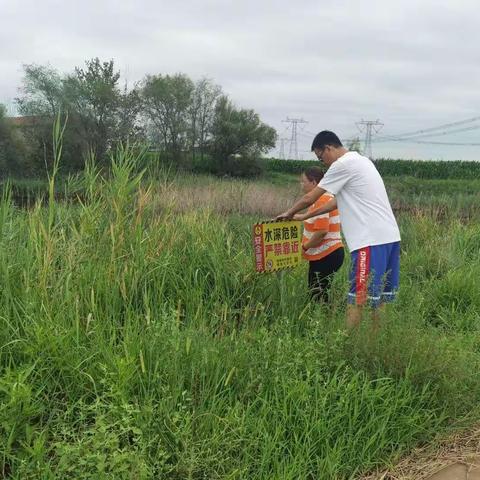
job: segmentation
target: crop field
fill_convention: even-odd
[[[139,162],[132,151],[120,151],[107,178],[90,166],[70,186],[84,192],[77,201],[54,201],[52,176],[46,202],[23,208],[14,206],[9,188],[4,188],[0,206],[0,477],[20,479],[354,479],[398,461],[415,447],[434,441],[439,436],[470,426],[479,420],[480,380],[480,295],[477,282],[480,277],[480,179],[421,179],[410,176],[386,176],[386,184],[399,221],[402,237],[401,291],[376,338],[370,338],[367,317],[359,331],[349,335],[344,330],[348,264],[335,277],[332,305],[325,307],[310,303],[306,290],[306,265],[282,276],[255,274],[250,236],[251,224],[277,214],[299,194],[296,175],[274,172],[252,182],[170,173],[138,174],[133,167]]]

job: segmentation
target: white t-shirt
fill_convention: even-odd
[[[400,234],[397,223],[393,214],[383,181],[374,164],[367,158],[355,152],[347,152],[330,166],[325,175],[317,186],[336,196],[343,232],[350,252],[364,247],[400,241]]]

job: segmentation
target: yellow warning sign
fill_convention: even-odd
[[[255,259],[256,272],[272,272],[288,268],[292,268],[298,266],[301,261],[301,222],[297,221],[285,221],[281,222],[266,222],[253,225],[253,243]]]

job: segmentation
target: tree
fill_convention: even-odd
[[[141,91],[141,96],[146,117],[152,123],[159,134],[163,148],[171,155],[173,159],[178,159],[187,146],[188,130],[188,117],[192,104],[192,99],[195,86],[190,78],[183,74],[171,75],[155,75],[145,77]]]
[[[22,138],[11,124],[6,120],[6,107],[0,103],[0,173],[4,174],[18,174],[22,173],[22,162],[26,153],[26,148]]]
[[[138,123],[138,119],[141,113],[142,106],[138,88],[136,87],[129,91],[126,83],[120,99],[117,137],[117,141],[124,143],[129,142],[134,142],[143,141],[145,138],[145,133],[143,128]]]
[[[26,65],[21,97],[16,99],[19,111],[22,115],[35,117],[31,127],[23,130],[38,168],[42,167],[50,161],[52,148],[51,141],[53,121],[59,111],[68,115],[68,122],[64,137],[64,145],[62,163],[63,168],[74,170],[82,168],[84,163],[84,157],[87,152],[93,151],[99,160],[104,160],[109,149],[119,142],[137,138],[140,133],[137,122],[140,108],[140,98],[135,88],[129,92],[125,86],[123,93],[119,86],[120,73],[115,70],[114,61],[102,62],[97,57],[87,62],[85,68],[75,68],[74,73],[63,77],[50,67],[33,65]]]
[[[120,107],[122,96],[119,86],[120,73],[115,71],[113,59],[107,62],[100,62],[98,57],[86,62],[86,69],[75,67],[75,73],[64,80],[64,89],[67,106],[74,128],[84,143],[84,150],[88,149],[93,151],[99,159],[104,159],[108,150],[117,139]]]
[[[212,128],[211,151],[215,158],[220,162],[232,155],[240,155],[246,157],[256,157],[268,151],[275,146],[277,135],[275,129],[261,122],[259,116],[252,110],[242,109],[238,110],[226,96],[221,96],[217,103]]]
[[[26,116],[45,116],[54,118],[62,107],[64,102],[63,95],[63,85],[62,80],[57,71],[48,66],[31,65],[24,65],[24,72],[23,85],[20,90],[23,95],[15,100],[20,114]]]
[[[24,65],[24,75],[21,89],[21,96],[15,99],[19,113],[23,116],[31,118],[25,120],[24,125],[17,128],[17,134],[23,137],[27,149],[21,161],[22,165],[20,169],[25,174],[39,173],[45,170],[45,165],[49,165],[53,159],[52,128],[54,119],[60,111],[66,111],[63,87],[63,80],[57,71],[49,66],[41,66],[34,64]],[[71,161],[70,153],[77,151],[78,147],[73,137],[64,138],[64,160]]]
[[[222,94],[221,86],[215,85],[210,79],[204,78],[196,82],[193,94],[192,103],[190,109],[190,123],[191,127],[190,140],[192,155],[194,157],[197,150],[200,154],[200,158],[203,160],[205,149],[209,135],[210,135],[215,115],[215,108],[217,100]]]

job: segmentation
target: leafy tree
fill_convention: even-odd
[[[157,130],[161,145],[173,158],[178,159],[181,153],[187,149],[188,129],[188,114],[191,110],[193,93],[195,88],[194,84],[190,78],[183,74],[172,75],[150,75],[145,78],[141,91],[144,113],[147,119]]]
[[[210,79],[204,78],[196,82],[193,94],[192,103],[190,109],[190,142],[193,159],[198,150],[201,160],[203,160],[208,139],[212,129],[215,112],[216,103],[222,93],[221,87],[214,84]]]
[[[120,100],[118,116],[117,135],[117,140],[124,143],[129,142],[138,142],[145,141],[145,132],[143,126],[140,125],[138,121],[142,111],[142,105],[138,88],[134,87],[130,92],[125,84]]]
[[[0,103],[0,172],[3,174],[13,174],[18,175],[22,173],[22,161],[26,153],[26,147],[22,138],[11,124],[6,120],[6,107]]]
[[[114,61],[102,62],[97,58],[86,62],[86,69],[75,67],[75,73],[64,80],[64,88],[67,105],[72,122],[76,132],[83,141],[84,147],[93,151],[99,159],[104,159],[109,148],[116,139],[119,120],[120,105],[122,96],[119,86],[120,73],[114,69]]]
[[[17,133],[22,136],[27,147],[26,151],[20,161],[22,165],[18,167],[25,175],[38,174],[45,171],[45,165],[49,165],[52,160],[52,130],[53,120],[60,111],[65,111],[65,104],[63,90],[63,80],[57,71],[49,66],[31,64],[24,66],[24,75],[21,89],[21,96],[15,99],[19,113],[26,118],[23,126],[17,128]],[[64,160],[70,161],[70,153],[77,150],[77,145],[70,145],[76,141],[72,136],[64,139],[65,149]]]
[[[104,160],[109,149],[119,142],[138,138],[142,134],[137,122],[140,111],[140,101],[137,89],[128,91],[126,87],[122,91],[119,85],[120,74],[115,69],[113,60],[102,63],[97,57],[86,62],[85,68],[76,68],[72,74],[62,77],[58,72],[47,66],[24,65],[25,73],[20,97],[16,99],[19,111],[22,115],[34,117],[34,121],[28,129],[22,129],[29,146],[37,170],[43,169],[46,162],[51,161],[51,136],[53,121],[59,111],[68,114],[68,122],[64,137],[64,143],[62,167],[72,170],[83,168],[84,157],[87,152],[93,151],[99,160]]]
[[[212,128],[211,150],[214,157],[220,162],[233,154],[247,157],[251,156],[255,157],[265,153],[275,146],[277,135],[275,129],[261,122],[258,114],[250,109],[237,109],[228,98],[227,96],[221,96],[217,103]]]
[[[46,116],[54,118],[62,107],[64,102],[63,95],[63,85],[62,80],[57,71],[48,66],[41,66],[34,64],[29,65],[24,65],[24,72],[23,85],[20,90],[23,96],[16,98],[17,107],[20,114],[26,116]]]

